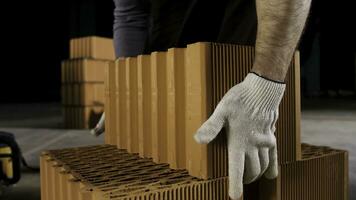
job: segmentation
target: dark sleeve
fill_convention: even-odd
[[[116,57],[124,57],[135,56],[143,53],[147,39],[148,35],[149,15],[149,4],[148,0],[114,0],[115,5],[114,16],[113,32],[114,38],[114,42]]]

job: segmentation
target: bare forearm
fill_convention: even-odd
[[[258,74],[273,80],[284,81],[292,57],[303,30],[308,14],[311,0],[256,0],[257,13],[258,19],[258,28],[256,42],[256,59],[252,70]]]

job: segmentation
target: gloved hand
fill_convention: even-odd
[[[91,129],[90,133],[95,136],[98,136],[102,134],[105,130],[105,113],[103,113],[100,119],[95,128]]]
[[[285,88],[285,84],[272,81],[261,77],[253,73],[249,73],[243,82],[232,87],[224,96],[209,119],[200,127],[194,137],[197,142],[206,144],[212,141],[224,126],[226,129],[228,150],[229,170],[229,196],[233,199],[237,199],[241,197],[243,190],[243,183],[247,184],[252,182],[264,174],[266,178],[272,179],[278,177],[278,168],[276,139],[274,135],[276,122],[278,117],[278,108],[284,93]]]

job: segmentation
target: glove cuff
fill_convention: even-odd
[[[284,93],[286,85],[283,83],[276,82],[274,81],[268,80],[253,73],[249,73],[246,77],[242,83],[241,99],[246,106],[248,110],[258,110],[264,112],[268,112],[277,110]]]

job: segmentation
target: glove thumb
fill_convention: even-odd
[[[224,125],[225,121],[225,111],[224,113],[222,108],[221,110],[221,106],[218,105],[214,112],[207,121],[205,121],[203,125],[199,128],[197,132],[194,136],[194,138],[198,143],[202,144],[206,144],[210,142],[217,136]]]

